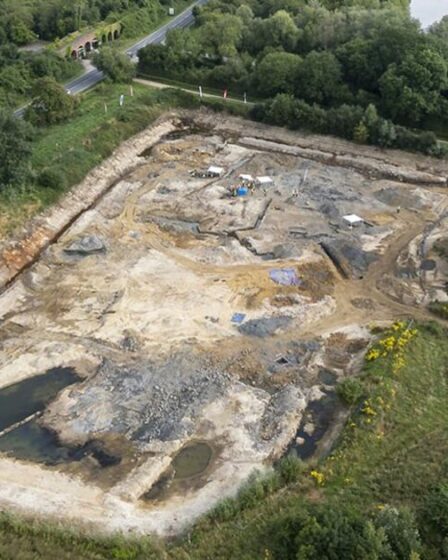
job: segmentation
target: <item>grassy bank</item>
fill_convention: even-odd
[[[260,559],[317,558],[310,552],[301,556],[297,552],[296,532],[306,541],[328,512],[338,517],[357,520],[356,530],[361,534],[364,530],[361,520],[382,539],[386,533],[375,525],[388,507],[403,508],[413,517],[420,533],[420,541],[415,532],[405,533],[418,549],[412,556],[375,554],[354,556],[348,552],[346,558],[444,559],[439,531],[434,532],[425,513],[425,505],[433,487],[448,481],[448,385],[447,381],[448,345],[447,333],[437,325],[413,325],[397,324],[394,329],[379,335],[379,341],[369,353],[364,371],[357,382],[342,387],[341,394],[356,404],[341,441],[332,455],[320,464],[305,465],[288,461],[281,464],[277,471],[267,478],[255,479],[243,489],[236,500],[227,500],[198,523],[190,533],[175,543],[165,544],[144,540],[133,542],[85,538],[53,528],[24,523],[4,516],[0,520],[0,557],[7,559],[45,558],[50,559],[76,558],[80,560],[107,559],[171,559],[175,560],[226,559]],[[347,527],[339,536],[347,538]],[[395,538],[402,529],[394,529]],[[306,533],[301,532],[306,519]],[[327,558],[339,558],[330,554]]]
[[[130,86],[111,84],[103,84],[82,96],[80,105],[74,118],[67,122],[39,130],[33,144],[32,167],[35,180],[21,188],[14,187],[0,192],[0,234],[9,233],[28,219],[49,205],[53,203],[71,187],[81,181],[89,171],[107,157],[125,140],[148,126],[164,112],[174,107],[194,105],[194,100],[180,92],[151,90],[146,87],[135,84],[133,88],[134,97],[130,96]],[[52,188],[38,186],[38,176],[45,170],[51,170],[57,181]],[[123,107],[118,106],[121,93],[125,95],[125,102]]]
[[[228,100],[208,99],[199,100],[198,96],[172,88],[161,90],[134,83],[131,97],[131,86],[125,85],[103,83],[91,91],[81,96],[79,107],[75,115],[70,121],[39,130],[33,144],[32,165],[34,180],[20,188],[16,187],[0,191],[0,235],[9,234],[39,212],[55,202],[73,186],[80,182],[88,172],[110,155],[122,142],[147,127],[165,112],[177,108],[197,108],[202,105],[216,111],[223,111],[242,116],[247,116],[248,106]],[[52,188],[39,186],[39,174],[49,170],[56,179],[55,184]],[[119,100],[122,93],[125,97],[124,107],[120,107]]]

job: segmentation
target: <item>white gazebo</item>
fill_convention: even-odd
[[[261,177],[256,177],[256,181],[257,185],[262,186],[269,186],[273,184],[274,182],[272,178],[268,176],[259,176]]]
[[[224,168],[216,166],[210,166],[207,171],[207,175],[211,177],[221,177],[224,173]]]
[[[355,214],[351,214],[343,216],[343,220],[351,227],[357,226],[363,223],[364,223],[364,219],[359,216]]]
[[[244,182],[252,183],[254,180],[253,176],[249,174],[241,174],[240,176],[239,174],[239,179]]]

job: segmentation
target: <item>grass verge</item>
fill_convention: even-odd
[[[32,165],[35,180],[21,188],[5,189],[0,192],[0,234],[4,235],[13,231],[37,213],[52,204],[71,187],[80,182],[91,169],[100,163],[114,151],[122,142],[145,128],[167,110],[177,107],[191,107],[198,106],[198,102],[191,96],[175,90],[153,90],[138,84],[133,85],[134,97],[130,96],[130,86],[104,83],[93,90],[83,95],[77,113],[70,121],[40,130],[33,144]],[[51,188],[39,186],[38,179],[41,172],[50,170],[57,180]],[[121,93],[125,95],[125,102],[123,107],[118,106]]]

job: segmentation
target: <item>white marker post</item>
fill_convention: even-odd
[[[130,87],[130,96],[132,97],[134,96],[134,92],[132,84]]]
[[[244,103],[247,104],[247,94],[248,93],[244,92]]]
[[[199,86],[199,95],[201,99],[203,97],[203,93],[202,86]]]
[[[123,93],[120,97],[119,104],[121,108],[124,104],[124,96]]]
[[[105,114],[109,113],[108,112],[108,107],[106,103],[104,105]]]

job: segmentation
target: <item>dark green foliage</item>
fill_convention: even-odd
[[[361,141],[387,148],[395,148],[419,152],[436,156],[443,156],[446,152],[438,143],[436,136],[432,132],[418,131],[413,131],[401,126],[394,125],[391,121],[381,118],[373,105],[369,105],[366,110],[356,105],[341,105],[327,110],[317,104],[311,105],[296,99],[291,94],[278,94],[274,99],[256,107],[252,112],[252,118],[273,124],[285,126],[292,128],[301,128],[317,133],[337,135],[350,140]]]
[[[326,505],[301,507],[300,506],[278,517],[271,525],[271,549],[275,558],[286,560],[341,560],[383,560],[390,550],[385,532],[382,528],[377,528],[367,517],[336,504]]]
[[[281,481],[285,484],[291,484],[298,481],[305,470],[305,465],[300,459],[293,456],[289,455],[282,458],[278,463],[277,468]]]
[[[18,185],[24,181],[27,177],[29,172],[29,162],[31,154],[31,143],[33,136],[33,132],[32,128],[28,123],[16,118],[11,114],[4,111],[0,110],[0,189],[10,185]]]
[[[37,178],[37,182],[39,186],[46,188],[57,190],[63,188],[65,183],[65,178],[61,172],[55,169],[48,168],[40,172]]]
[[[65,89],[52,78],[42,78],[36,82],[33,92],[35,97],[26,111],[26,119],[36,126],[46,126],[64,121],[70,119],[73,115],[77,105],[77,99],[66,93]]]
[[[362,398],[365,394],[365,389],[361,381],[357,378],[347,378],[340,382],[337,386],[337,392],[342,401],[351,406],[357,404]]]
[[[445,118],[448,64],[447,23],[434,26],[430,34],[423,33],[418,23],[410,18],[407,9],[408,1],[345,0],[314,3],[303,0],[252,0],[248,5],[242,0],[216,0],[196,10],[197,26],[189,30],[178,30],[169,34],[166,45],[150,46],[140,52],[139,73],[175,78],[191,84],[224,88],[239,94],[246,92],[253,98],[276,98],[266,111],[265,120],[294,128],[301,127],[387,148],[401,148],[438,156],[447,155],[433,134],[425,135],[407,128],[421,126],[432,118],[435,122]],[[362,114],[370,104],[377,112],[375,122],[366,123]],[[305,102],[309,106],[293,106],[292,100],[283,93]],[[324,118],[321,109],[327,111]]]
[[[413,553],[420,553],[422,546],[419,532],[414,514],[409,509],[405,508],[398,509],[390,506],[386,506],[378,514],[374,522],[376,527],[384,531],[390,551],[385,558],[395,559],[411,560]]]
[[[448,557],[448,484],[442,483],[432,489],[432,490],[427,496],[420,513],[421,522],[425,530],[425,536],[427,541],[431,542],[435,549],[439,550],[440,556],[435,557],[444,560]]]
[[[448,303],[444,302],[439,302],[438,301],[430,303],[428,307],[431,312],[440,317],[444,319],[448,320]]]
[[[131,61],[127,55],[111,47],[103,47],[99,52],[94,55],[93,61],[99,70],[103,71],[106,77],[107,78],[116,83],[130,83],[135,75],[135,66]]]

